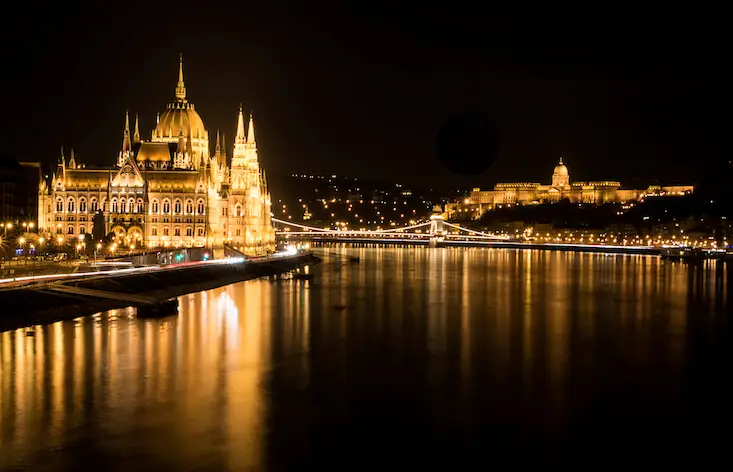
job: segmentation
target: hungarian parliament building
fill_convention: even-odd
[[[530,182],[508,183],[499,183],[495,185],[493,190],[482,190],[476,187],[463,202],[450,204],[446,206],[447,217],[453,217],[458,210],[472,213],[479,218],[485,211],[506,206],[557,202],[565,199],[575,203],[599,204],[603,203],[637,201],[649,196],[668,196],[689,194],[694,191],[694,186],[651,186],[645,189],[624,189],[619,181],[581,181],[571,182],[568,168],[560,157],[558,164],[554,168],[550,185]]]
[[[51,180],[40,184],[38,218],[41,231],[65,238],[83,238],[87,234],[97,235],[103,220],[105,236],[114,233],[114,242],[123,247],[223,247],[226,243],[248,254],[263,254],[275,249],[275,233],[271,220],[271,200],[264,171],[259,166],[253,118],[250,113],[246,135],[244,116],[240,105],[232,155],[230,160],[224,140],[217,131],[214,155],[210,151],[209,133],[193,104],[187,100],[181,58],[175,98],[158,117],[150,140],[140,139],[137,117],[132,134],[128,115],[126,115],[121,149],[114,167],[92,169],[77,161],[72,151],[67,162],[63,151]]]

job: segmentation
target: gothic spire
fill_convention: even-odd
[[[243,116],[242,105],[240,104],[238,119],[237,132],[235,139],[235,144],[242,144],[246,142],[246,139],[244,131],[244,120]]]
[[[123,136],[123,146],[122,150],[123,152],[131,150],[130,133],[129,118],[129,114],[127,110],[126,109],[125,128]]]
[[[175,92],[176,97],[177,101],[184,102],[186,99],[186,92],[183,74],[183,63],[182,52],[179,57],[179,74],[178,81]]]
[[[138,142],[140,141],[139,124],[139,118],[137,114],[136,113],[134,136],[133,135],[134,142]]]
[[[253,118],[252,112],[250,112],[250,116],[249,123],[247,138],[247,143],[255,144],[255,136]]]
[[[186,139],[186,152],[187,152],[192,163],[193,163],[193,152],[192,143],[193,139],[191,129],[190,127],[189,130],[188,136]]]
[[[216,146],[215,150],[217,154],[221,152],[220,139],[219,130],[217,130],[216,145]]]
[[[71,148],[70,155],[69,167],[73,169],[74,168],[76,168],[76,162],[73,148]]]
[[[65,159],[63,149],[63,145],[61,145],[60,151],[59,164],[62,164],[60,165],[65,166]]]
[[[185,152],[185,137],[183,129],[183,127],[180,127],[179,130],[177,151],[180,152]]]

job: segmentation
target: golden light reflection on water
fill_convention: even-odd
[[[680,373],[689,354],[686,339],[691,323],[702,324],[705,332],[727,304],[727,273],[714,264],[698,268],[648,257],[500,250],[353,248],[330,248],[333,256],[315,269],[315,281],[257,280],[181,297],[179,317],[160,320],[137,320],[132,307],[36,328],[34,337],[21,330],[0,333],[0,448],[3,452],[1,466],[33,464],[46,454],[61,458],[71,443],[105,437],[105,454],[116,461],[129,457],[159,457],[156,466],[232,470],[265,469],[273,459],[267,451],[292,434],[308,434],[311,423],[328,402],[297,411],[274,395],[281,389],[294,391],[299,403],[315,388],[336,404],[349,389],[332,394],[316,371],[325,369],[341,390],[348,382],[370,385],[385,395],[407,378],[441,394],[421,405],[423,415],[439,417],[442,413],[431,401],[465,402],[466,412],[480,407],[472,399],[504,393],[509,403],[540,417],[566,416],[576,377],[593,377],[608,366],[609,358],[622,358],[629,368],[660,376],[659,371],[669,371],[669,380]],[[359,255],[361,263],[347,263],[344,256]],[[357,410],[344,416],[358,422]]]

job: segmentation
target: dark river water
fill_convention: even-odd
[[[138,320],[132,307],[36,328],[34,338],[19,330],[0,333],[0,470],[76,471],[81,470],[281,470],[466,469],[547,464],[580,465],[595,469],[605,466],[720,464],[731,444],[731,335],[728,305],[729,277],[721,265],[691,266],[650,257],[488,249],[331,249],[361,256],[360,264],[329,257],[315,269],[314,281],[253,280],[182,297],[180,316],[163,320]]]

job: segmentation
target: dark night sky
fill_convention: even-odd
[[[182,8],[180,13],[159,14],[147,8],[104,8],[17,11],[14,25],[8,17],[2,40],[4,110],[0,131],[5,153],[22,159],[55,162],[60,144],[74,148],[80,161],[111,165],[120,147],[125,108],[140,115],[142,136],[149,137],[157,113],[173,98],[178,54],[183,51],[188,94],[212,135],[218,127],[232,140],[239,102],[255,112],[261,161],[268,172],[336,173],[368,178],[386,177],[415,182],[486,186],[495,181],[528,180],[548,182],[557,157],[563,155],[575,180],[650,178],[689,181],[723,155],[723,82],[727,83],[722,20],[695,18],[692,14],[629,19],[626,13],[570,11],[567,15],[490,18],[471,11],[462,15],[419,11],[376,14],[295,12],[263,16],[249,10]],[[435,155],[435,134],[450,115],[476,109],[496,121],[502,142],[496,162],[480,177],[455,177],[442,167]]]

